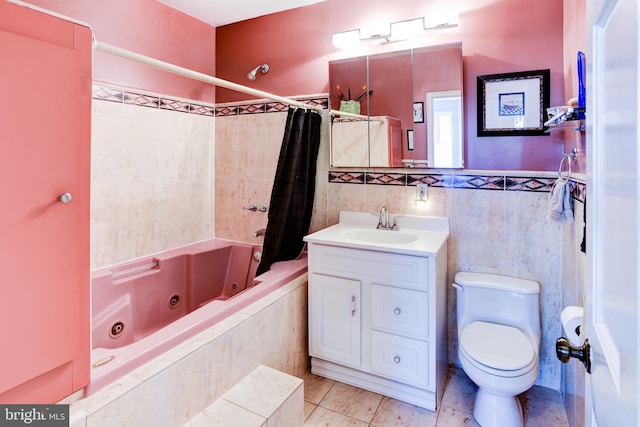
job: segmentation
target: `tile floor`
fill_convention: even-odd
[[[446,383],[443,398],[439,409],[436,413],[374,393],[308,373],[304,376],[305,412],[305,427],[388,427],[393,426],[414,427],[455,427],[460,426],[479,427],[478,423],[474,420],[472,413],[474,396],[476,387],[460,368],[451,367]],[[568,427],[569,425],[559,392],[545,388],[536,386],[519,396],[525,412],[525,427]]]

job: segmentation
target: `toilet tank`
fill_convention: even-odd
[[[462,330],[465,325],[474,321],[479,320],[513,326],[525,332],[531,333],[539,343],[540,331],[540,285],[534,281],[506,276],[480,273],[460,272],[456,274],[454,286],[457,290],[457,310],[456,314],[458,331]]]

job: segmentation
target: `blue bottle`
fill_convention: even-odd
[[[578,108],[577,119],[585,119],[586,95],[586,58],[584,53],[578,50],[577,59],[578,85]]]

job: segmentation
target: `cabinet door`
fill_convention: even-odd
[[[360,368],[361,338],[361,297],[359,281],[316,274],[311,274],[309,286],[309,311],[310,355],[316,357],[356,368]]]
[[[0,210],[0,285],[4,304],[0,314],[2,349],[0,353],[0,400],[4,403],[52,403],[85,386],[89,380],[89,286],[89,194],[91,86],[91,30],[85,27],[6,2],[0,2],[0,98],[0,141],[2,152],[0,159],[0,188],[4,197]],[[72,198],[57,199],[62,193],[69,193]]]

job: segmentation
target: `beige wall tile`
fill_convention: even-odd
[[[92,269],[102,267],[212,237],[213,233],[214,119],[210,117],[104,101],[94,100],[92,116],[92,170],[91,231]]]

